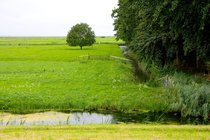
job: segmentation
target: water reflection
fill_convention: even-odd
[[[81,113],[81,112],[72,113],[68,113],[56,112],[51,111],[49,112],[38,113],[21,115],[6,113],[0,113],[0,125],[50,125],[69,124],[107,124],[116,123],[115,119],[114,119],[113,115],[100,114],[96,113],[91,113],[85,112]]]
[[[115,119],[114,119],[113,115],[100,114],[96,113],[89,113],[85,112],[83,113],[73,113],[72,117],[69,120],[68,124],[109,124],[116,123]]]
[[[203,121],[198,119],[199,118],[190,118],[190,120],[184,120],[180,119],[180,114],[174,113],[152,112],[134,112],[130,113],[114,112],[93,113],[87,112],[60,112],[51,111],[47,112],[38,113],[30,114],[26,114],[22,115],[18,114],[4,113],[0,112],[0,126],[11,125],[53,125],[74,124],[107,124],[128,123],[146,123],[177,124],[181,124],[192,123],[199,124],[203,123]],[[209,120],[208,122],[204,122],[209,125]]]

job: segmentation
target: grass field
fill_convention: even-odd
[[[79,57],[85,55],[104,56],[108,56],[112,55],[117,56],[122,56],[121,52],[117,46],[118,45],[108,44],[97,44],[90,47],[84,47],[82,51],[80,51],[79,47],[71,47],[64,45],[37,45],[17,46],[0,46],[0,60],[3,61],[73,61]]]
[[[77,47],[71,47],[64,45],[48,45],[51,44],[46,42],[53,39],[51,38],[46,40],[41,44],[40,38],[30,38],[35,42],[37,41],[39,45],[17,45],[12,40],[12,38],[7,38],[6,43],[10,42],[14,45],[0,45],[0,110],[18,113],[24,113],[33,112],[39,110],[48,110],[52,109],[61,110],[69,109],[88,110],[98,110],[103,109],[123,111],[138,110],[148,110],[155,111],[164,110],[167,105],[167,102],[162,88],[155,88],[140,84],[134,80],[131,65],[127,62],[123,62],[119,60],[109,60],[107,57],[111,55],[121,57],[123,57],[117,44],[96,44],[90,47],[84,47],[84,51]],[[89,60],[85,55],[96,57],[96,60]],[[2,43],[5,38],[0,38],[0,44]],[[105,60],[98,60],[98,58],[106,58]]]
[[[0,45],[4,45],[8,46],[9,45],[66,45],[66,37],[0,37]],[[96,44],[120,44],[125,43],[121,40],[117,41],[114,37],[96,37]]]
[[[146,140],[200,140],[210,140],[210,126],[202,126],[180,125],[147,125],[133,124],[125,125],[121,124],[119,125],[84,125],[54,126],[20,126],[0,127],[0,140],[14,140],[12,139],[19,140],[25,140],[29,139],[34,140],[64,140],[66,139],[79,140],[83,139],[88,140],[103,140],[108,139],[117,140],[115,139],[122,140],[135,140],[139,139]]]

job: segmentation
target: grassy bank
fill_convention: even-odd
[[[0,127],[0,139],[8,139],[6,140],[14,139],[18,139],[25,140],[29,139],[33,140],[34,139],[39,140],[44,139],[48,139],[52,140],[56,139],[76,139],[74,140],[81,139],[119,139],[142,139],[146,140],[157,139],[166,140],[170,139],[183,140],[206,140],[210,139],[210,126],[199,126],[183,125],[185,126],[179,125],[141,125],[137,124],[133,125],[134,124],[126,125],[121,124],[119,125],[86,125],[80,126],[82,125],[56,126],[20,126]]]
[[[71,47],[64,45],[16,45],[0,45],[0,110],[18,113],[26,113],[38,110],[45,110],[56,109],[63,110],[67,109],[92,110],[98,110],[102,109],[123,111],[138,110],[147,110],[156,111],[163,110],[167,107],[167,103],[162,87],[157,87],[153,88],[139,83],[134,80],[130,63],[117,60],[110,60],[108,56],[113,55],[119,57],[123,57],[120,49],[117,44],[96,44],[91,47],[84,47],[84,51],[77,47]],[[39,42],[39,38],[31,38],[35,41]],[[91,59],[93,55],[93,60],[88,60],[87,54]]]

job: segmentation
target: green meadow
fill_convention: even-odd
[[[167,93],[163,87],[159,86],[154,87],[147,84],[142,84],[135,80],[132,66],[129,61],[125,61],[117,58],[123,58],[122,52],[114,38],[97,38],[97,43],[92,46],[83,48],[81,51],[79,47],[73,47],[65,45],[65,38],[58,37],[40,38],[0,38],[0,112],[25,113],[29,113],[50,110],[67,111],[118,111],[122,112],[143,111],[165,111],[169,104]],[[209,139],[209,126],[173,125],[164,125],[154,124],[150,125],[140,124],[112,124],[108,125],[102,124],[100,125],[59,125],[47,126],[43,125],[21,126],[0,126],[0,140],[21,139],[21,140],[34,139],[47,139],[51,140],[58,139],[142,139],[168,139],[205,140]],[[109,56],[116,56],[114,58]]]
[[[116,42],[114,43],[103,43],[103,41],[92,46],[86,47],[82,50],[78,47],[72,47],[65,45],[58,45],[51,42],[64,42],[65,38],[52,38],[32,38],[24,40],[25,38],[0,38],[0,65],[0,110],[16,113],[26,113],[47,110],[92,110],[96,111],[101,110],[128,111],[138,110],[159,111],[166,109],[167,103],[162,87],[151,87],[141,84],[134,80],[131,63],[118,59],[109,58],[112,56],[123,57],[122,52]],[[114,39],[99,38],[106,42]],[[21,41],[23,44],[16,43]]]
[[[68,139],[79,140],[83,139],[92,140],[107,140],[111,139],[118,140],[137,140],[141,139],[146,140],[169,140],[167,139],[174,140],[210,140],[210,127],[201,125],[197,126],[187,125],[153,125],[131,124],[128,125],[120,124],[118,125],[74,125],[52,126],[14,126],[0,127],[0,139],[12,140],[16,139],[25,140],[31,139],[32,140],[41,140],[45,139],[52,140],[63,140]]]

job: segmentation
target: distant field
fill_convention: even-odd
[[[0,37],[0,45],[40,45],[38,44],[47,45],[62,45],[66,44],[65,39],[65,37]]]
[[[0,37],[0,45],[66,45],[66,38],[64,37]],[[116,37],[96,37],[96,43],[99,44],[121,44],[124,42],[121,40],[118,41],[114,38]]]
[[[0,60],[3,61],[27,61],[31,60],[36,61],[70,61],[78,58],[79,57],[83,57],[84,55],[103,56],[108,56],[112,55],[122,57],[121,51],[117,45],[109,44],[95,44],[95,45],[88,47],[83,47],[83,51],[82,49],[81,51],[79,47],[70,47],[66,45],[28,45],[20,46],[16,45],[10,46],[0,46]]]
[[[52,126],[14,126],[0,127],[0,139],[13,140],[13,139],[18,140],[37,140],[48,139],[50,140],[67,139],[82,140],[80,139],[97,140],[111,139],[114,140],[135,140],[139,139],[148,140],[210,140],[210,126],[205,126],[197,125],[199,126],[181,125],[152,125],[132,124],[126,125],[120,124],[118,125],[86,125]]]
[[[116,40],[116,38],[112,37],[97,37],[96,39],[96,43],[103,43],[101,44],[106,43],[118,44],[122,44],[125,43],[121,40]]]

